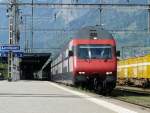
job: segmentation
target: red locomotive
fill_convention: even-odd
[[[81,29],[71,41],[66,45],[55,59],[53,59],[52,66],[51,65],[52,80],[57,82],[61,82],[69,84],[74,84],[74,85],[82,83],[83,84],[84,83],[89,86],[97,90],[102,91],[112,91],[113,89],[116,85],[117,73],[117,61],[116,44],[114,39],[112,35],[103,29],[99,26],[92,26],[90,27],[86,27]]]

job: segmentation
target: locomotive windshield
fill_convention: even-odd
[[[79,45],[78,47],[77,56],[82,59],[111,59],[112,57],[112,46],[108,45]]]

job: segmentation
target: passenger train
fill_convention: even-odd
[[[66,44],[57,57],[54,58],[51,65],[51,77],[52,81],[75,85],[81,84],[85,84],[99,91],[111,91],[115,88],[116,84],[117,76],[117,57],[120,53],[116,51],[116,43],[112,35],[108,32],[99,26],[88,26],[90,27],[85,27],[79,30],[68,44]]]

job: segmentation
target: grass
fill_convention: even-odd
[[[147,107],[149,107],[150,109],[150,94],[144,94],[132,92],[118,90],[114,90],[111,95],[111,97],[121,100],[135,104],[141,105]]]
[[[116,99],[130,103],[143,106],[144,107],[150,108],[150,94],[138,93],[130,91],[126,91],[117,89],[114,89],[110,95],[106,95],[106,96],[111,98]],[[73,86],[70,88],[74,88],[72,89],[79,91],[83,91],[95,94],[97,93],[93,90],[91,90],[81,86]],[[70,87],[69,84],[68,87]],[[64,83],[63,85],[65,86]]]
[[[150,94],[138,93],[130,91],[127,91],[116,89],[115,90],[114,89],[110,95],[107,95],[107,96],[112,98],[121,100],[127,102],[134,104],[139,105],[150,108]],[[95,92],[94,90],[90,90],[84,87],[80,86],[76,87],[73,87],[77,90],[79,90],[88,92],[95,93]]]

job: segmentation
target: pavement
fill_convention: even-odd
[[[75,90],[72,88],[67,87],[62,85],[50,82],[44,81],[22,81],[14,82],[0,81],[0,113],[150,113],[150,109],[144,108],[134,105],[123,102],[98,95],[84,92],[82,91]]]

